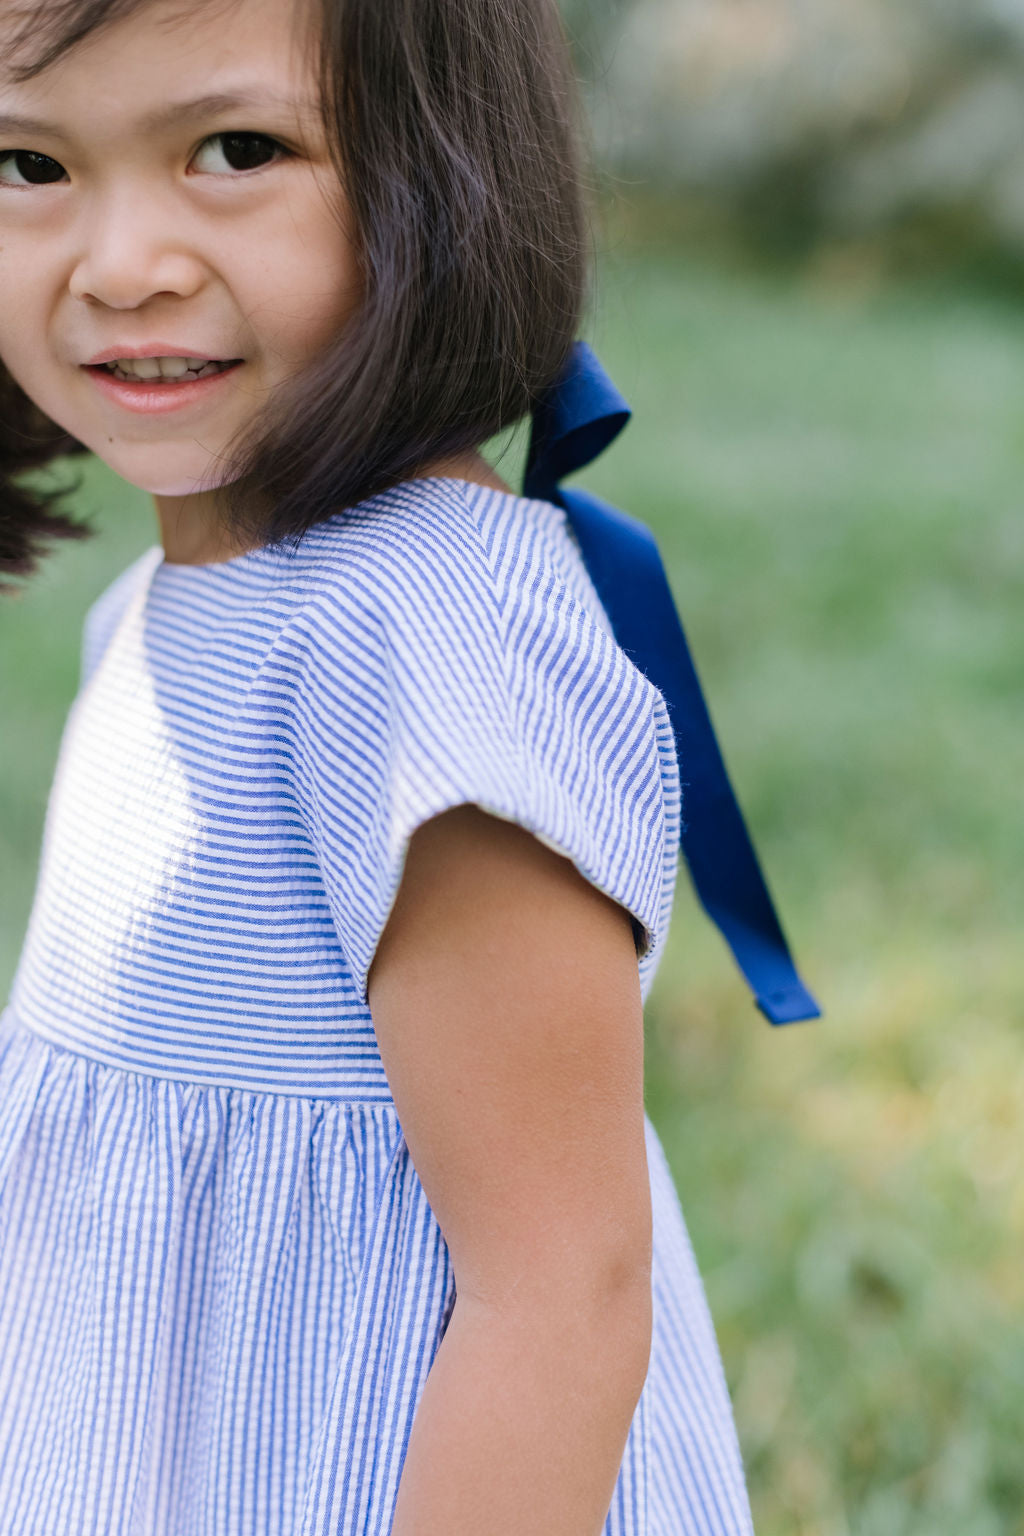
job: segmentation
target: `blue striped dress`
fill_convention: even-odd
[[[664,700],[619,651],[560,510],[451,479],[415,480],[315,527],[296,551],[268,546],[218,564],[177,567],[153,547],[108,587],[87,616],[81,686],[67,721],[45,829],[39,884],[18,971],[0,1022],[0,1533],[4,1536],[388,1536],[413,1415],[455,1298],[451,1259],[406,1147],[366,1004],[366,975],[395,896],[411,831],[441,810],[469,801],[531,830],[634,916],[645,993],[667,932],[677,861],[679,778]],[[649,1374],[628,1438],[605,1536],[750,1536],[750,1515],[720,1358],[671,1177],[654,1129],[646,1122],[654,1220],[654,1330]]]

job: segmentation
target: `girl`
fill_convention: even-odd
[[[712,1330],[663,1153],[643,1110],[641,1004],[667,930],[679,832],[679,780],[664,699],[620,650],[558,506],[512,495],[478,454],[481,443],[528,412],[563,368],[580,317],[585,252],[566,53],[551,0],[222,0],[66,0],[34,9],[0,4],[0,326],[4,563],[21,572],[73,524],[17,473],[83,447],[155,498],[161,541],[113,582],[86,620],[82,682],[63,740],[30,927],[0,1035],[0,1534],[14,1536],[735,1536],[751,1529],[732,1421]]]

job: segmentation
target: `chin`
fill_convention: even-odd
[[[97,454],[122,480],[155,497],[179,498],[216,490],[228,483],[232,477],[222,471],[219,475],[208,460],[201,465],[184,463],[161,457],[141,459],[133,455],[115,455],[101,453]]]

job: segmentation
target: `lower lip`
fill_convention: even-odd
[[[236,363],[215,373],[187,381],[169,380],[148,380],[128,381],[116,376],[103,366],[85,366],[85,371],[104,395],[123,408],[139,414],[166,414],[205,402],[237,372],[241,364]]]

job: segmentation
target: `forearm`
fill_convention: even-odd
[[[651,1327],[649,1286],[638,1285],[602,1309],[587,1309],[571,1303],[497,1310],[458,1300],[416,1413],[402,1477],[391,1536],[548,1536],[599,1536],[607,1516],[630,1425],[646,1375]]]

